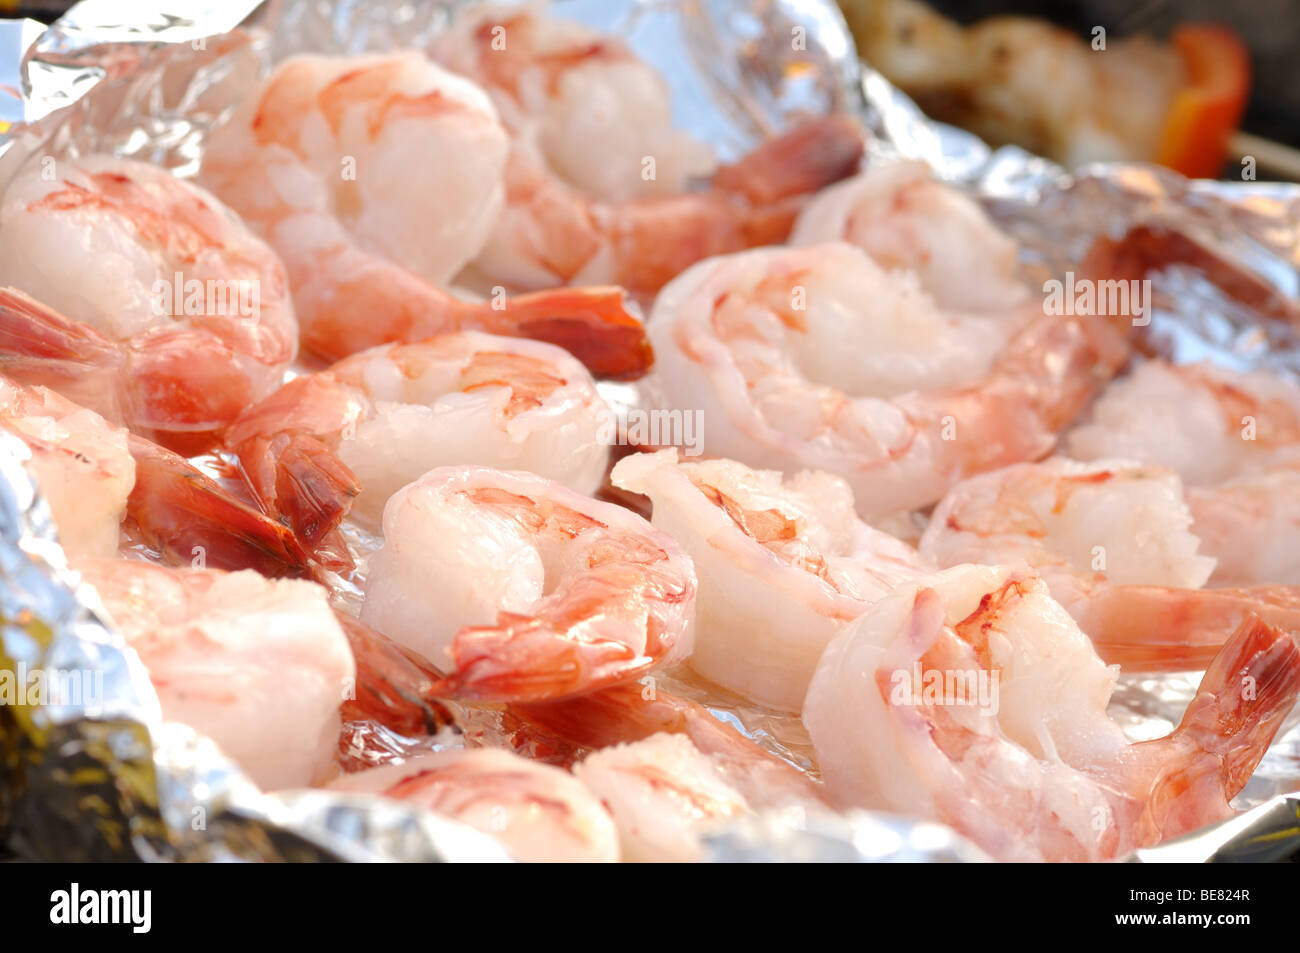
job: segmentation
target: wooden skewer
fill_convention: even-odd
[[[1243,157],[1250,156],[1256,160],[1256,173],[1261,178],[1278,178],[1300,182],[1300,150],[1244,132],[1235,132],[1229,142],[1229,155],[1239,163]]]

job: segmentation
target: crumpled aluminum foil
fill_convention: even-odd
[[[854,811],[841,815],[811,815],[792,825],[788,816],[780,812],[759,814],[738,820],[704,837],[706,859],[715,862],[738,863],[892,863],[915,862],[940,863],[978,863],[991,861],[985,854],[944,826],[884,814]]]
[[[0,434],[0,664],[38,664],[103,673],[102,704],[0,708],[0,850],[40,859],[506,860],[497,842],[466,827],[374,798],[325,791],[261,794],[212,744],[181,725],[162,724],[156,698],[139,661],[97,615],[95,598],[65,568],[45,509],[22,466],[26,447]],[[714,146],[721,160],[734,158],[799,115],[845,109],[859,113],[873,133],[872,158],[913,157],[927,160],[943,178],[968,188],[1022,244],[1027,275],[1061,272],[1099,232],[1117,233],[1138,222],[1176,229],[1229,260],[1251,268],[1274,290],[1270,303],[1282,315],[1300,314],[1300,187],[1286,185],[1192,181],[1146,166],[1097,165],[1071,173],[1014,147],[993,151],[971,134],[931,121],[877,73],[859,64],[844,21],[831,0],[559,0],[555,12],[623,35],[669,82],[678,124]],[[208,130],[221,121],[268,66],[295,51],[350,53],[427,44],[461,3],[405,0],[136,0],[125,18],[118,0],[83,0],[47,31],[29,21],[0,21],[0,190],[23,162],[101,150],[148,160],[186,177],[196,172]],[[745,819],[709,836],[705,851],[712,860],[983,860],[978,851],[941,826],[880,815],[858,813],[793,822],[779,814]],[[1158,284],[1152,330],[1159,349],[1180,361],[1208,356],[1232,366],[1295,369],[1300,355],[1286,322],[1265,323],[1192,271],[1174,268]],[[1300,788],[1300,733],[1292,719],[1238,803],[1255,809],[1185,839],[1140,853],[1133,860],[1274,859],[1297,852],[1300,799],[1283,793]],[[1125,678],[1111,708],[1133,739],[1166,734],[1195,689],[1196,677]],[[808,764],[807,738],[798,720],[699,692],[691,683],[666,676],[672,690],[707,703],[715,715],[797,764]]]

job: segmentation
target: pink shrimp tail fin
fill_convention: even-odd
[[[1188,234],[1153,225],[1137,225],[1118,239],[1104,237],[1097,240],[1089,253],[1088,264],[1092,269],[1105,271],[1108,277],[1123,279],[1141,279],[1172,265],[1187,265],[1198,270],[1228,296],[1269,317],[1295,324],[1300,322],[1300,310],[1290,298],[1267,279],[1235,258]]]
[[[361,487],[353,473],[323,441],[309,434],[296,432],[253,437],[241,444],[237,449],[250,483],[266,511],[289,527],[306,550],[314,551],[339,527]]]
[[[1202,749],[1220,756],[1227,796],[1232,797],[1247,782],[1281,723],[1295,703],[1300,687],[1300,650],[1292,634],[1253,615],[1245,619],[1212,662],[1176,733],[1193,737]]]
[[[453,714],[434,696],[441,677],[431,664],[417,654],[394,642],[353,616],[337,611],[336,616],[347,637],[357,665],[356,695],[342,704],[341,713],[344,720],[373,720],[407,737],[434,734],[454,722]]]
[[[121,423],[127,416],[120,405],[121,395],[115,378],[125,358],[117,344],[88,325],[73,321],[15,288],[0,288],[0,372],[19,383],[49,387],[84,407],[94,410],[111,421]]]
[[[1283,586],[1271,586],[1230,589],[1186,590],[1152,586],[1127,585],[1102,587],[1080,606],[1072,610],[1082,629],[1090,635],[1100,656],[1108,663],[1121,665],[1126,672],[1168,672],[1204,668],[1219,654],[1226,640],[1249,613],[1285,630],[1300,630],[1300,588]]]
[[[1169,737],[1145,744],[1173,747],[1177,753],[1163,761],[1173,765],[1154,780],[1148,802],[1149,817],[1161,839],[1180,834],[1229,813],[1228,802],[1245,786],[1300,692],[1300,649],[1290,633],[1252,615],[1246,618],[1212,661],[1178,728]]]
[[[289,529],[241,501],[180,456],[134,435],[129,445],[136,462],[136,483],[128,499],[127,514],[147,544],[159,550],[170,563],[188,565],[199,559],[207,567],[231,570],[254,569],[266,576],[305,576],[309,571],[307,555]]]
[[[523,738],[549,752],[555,761],[566,766],[580,760],[589,751],[646,738],[661,732],[686,735],[701,754],[711,757],[727,777],[757,803],[801,802],[809,805],[823,800],[820,789],[804,772],[725,723],[701,705],[659,690],[652,679],[645,678],[563,701],[531,705],[512,705],[508,712],[523,723]]]
[[[237,454],[247,480],[265,513],[290,527],[307,551],[316,552],[339,526],[361,489],[359,481],[333,450],[331,439],[359,421],[363,406],[351,387],[339,385],[327,375],[308,375],[289,382],[235,419],[225,435],[225,445]]]
[[[654,660],[636,653],[627,644],[611,639],[582,640],[532,617],[501,611],[496,626],[468,627],[458,633],[450,649],[456,673],[444,679],[438,690],[444,695],[496,702],[538,702],[565,699],[634,678],[652,666]]]
[[[756,206],[769,205],[793,196],[809,194],[853,174],[859,167],[865,149],[865,133],[858,121],[849,115],[836,115],[807,121],[770,140],[736,162],[719,170],[713,178],[713,186],[717,189],[741,194]]]
[[[653,352],[640,317],[631,310],[625,293],[618,287],[574,287],[537,292],[506,299],[502,309],[483,304],[477,311],[485,330],[535,339],[560,346],[574,355],[597,377],[629,381],[643,376],[653,364]]]

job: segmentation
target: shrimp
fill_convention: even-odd
[[[688,738],[680,735],[656,734],[644,740],[622,744],[593,753],[574,769],[578,779],[597,795],[614,817],[624,859],[630,862],[696,862],[702,859],[701,836],[711,828],[752,810],[742,794],[724,779],[716,766],[693,746]]]
[[[1097,461],[1085,464],[1055,457],[1040,463],[1019,464],[962,481],[936,507],[919,546],[922,554],[944,568],[974,561],[994,565],[1028,564],[1048,585],[1052,595],[1092,638],[1101,657],[1131,670],[1179,670],[1206,665],[1247,613],[1286,629],[1300,629],[1300,591],[1276,587],[1202,589],[1216,567],[1214,559],[1202,554],[1179,478],[1169,470],[1123,461]],[[1158,618],[1170,625],[1153,625]]]
[[[510,706],[508,712],[519,723],[511,742],[539,749],[566,766],[599,796],[618,826],[624,860],[642,862],[696,861],[704,854],[702,839],[723,821],[757,812],[778,812],[798,826],[810,815],[831,810],[820,785],[802,769],[767,750],[703,706],[661,690],[652,677],[558,702]]]
[[[153,557],[173,565],[232,570],[250,569],[271,577],[291,577],[312,575],[311,555],[305,551],[289,529],[242,500],[175,453],[132,434],[128,446],[135,463],[135,480],[128,497],[123,528],[128,536],[149,548]]]
[[[1117,673],[1098,658],[1086,636],[1033,575],[1002,568],[965,565],[901,586],[845,629],[827,649],[813,678],[803,713],[830,796],[839,806],[893,810],[947,823],[999,860],[1110,860],[1231,815],[1229,801],[1246,783],[1300,691],[1300,652],[1292,635],[1252,618],[1246,619],[1213,660],[1179,726],[1167,737],[1130,745],[1106,711]]]
[[[330,608],[325,589],[307,581],[269,580],[252,571],[228,573],[217,570],[172,569],[135,560],[85,560],[78,567],[82,580],[94,588],[116,628],[139,655],[158,694],[165,720],[184,722],[214,740],[263,789],[295,787],[325,780],[331,772],[340,729],[340,703],[354,691],[356,670],[348,642]]]
[[[340,709],[343,722],[374,721],[405,737],[433,737],[449,728],[454,733],[458,731],[455,716],[436,696],[441,677],[425,659],[399,645],[345,612],[335,609],[335,616],[349,643],[357,673],[355,697],[346,699]]]
[[[109,423],[101,416],[44,387],[22,385],[0,376],[0,425],[20,438],[31,453],[29,464],[50,510],[65,555],[73,565],[87,558],[107,558],[117,554],[123,533],[153,549],[159,558],[186,565],[196,561],[225,569],[252,568],[269,575],[302,575],[308,573],[307,556],[287,529],[243,502],[178,455]]]
[[[27,463],[49,507],[62,549],[71,563],[92,557],[109,557],[117,553],[120,523],[126,515],[128,500],[136,480],[136,468],[125,429],[111,425],[97,414],[79,406],[44,387],[24,387],[0,376],[0,426],[19,437],[31,452]]]
[[[881,268],[914,272],[922,288],[946,311],[1008,312],[1025,306],[1030,290],[1018,277],[1018,245],[991,222],[981,207],[963,192],[934,179],[930,168],[923,162],[908,160],[875,165],[854,177],[824,189],[802,211],[789,240],[796,247],[844,240],[865,250]]]
[[[1187,486],[1187,501],[1193,515],[1193,531],[1202,539],[1206,552],[1219,561],[1211,582],[1220,586],[1300,585],[1300,552],[1286,528],[1300,527],[1300,387],[1289,379],[1266,372],[1238,373],[1206,363],[1176,366],[1152,359],[1109,386],[1093,406],[1090,418],[1066,435],[1065,447],[1070,454],[1085,461],[1107,456],[1122,456],[1175,470]]]
[[[573,768],[575,775],[599,795],[613,815],[619,831],[625,861],[697,860],[702,855],[700,837],[718,822],[757,810],[780,810],[796,817],[829,809],[820,786],[803,771],[767,751],[699,705],[670,694],[653,685],[623,685],[560,702],[512,706],[511,711],[546,736],[574,746],[584,755]]]
[[[649,495],[653,503],[653,524],[680,542],[694,561],[700,584],[696,605],[697,636],[688,664],[703,677],[762,704],[795,713],[800,709],[816,662],[834,634],[894,586],[929,569],[909,546],[863,523],[855,514],[852,492],[842,479],[820,471],[803,472],[783,480],[779,472],[755,471],[728,459],[681,463],[674,449],[630,456],[618,462],[610,477],[615,486]]]
[[[710,423],[703,450],[757,467],[783,470],[824,469],[849,482],[860,514],[868,520],[932,503],[964,476],[1048,453],[1058,432],[1128,357],[1128,318],[1035,314],[1031,308],[1004,315],[957,314],[940,310],[909,276],[886,273],[859,249],[842,243],[791,249],[764,249],[703,261],[673,281],[657,299],[648,327],[660,362],[650,400],[661,407],[699,409]],[[872,347],[844,346],[866,334]]]
[[[377,530],[385,502],[401,487],[440,465],[471,463],[526,469],[585,494],[595,491],[603,479],[608,454],[606,431],[612,430],[612,417],[585,368],[562,349],[543,343],[464,331],[418,343],[381,346],[346,358],[323,372],[297,378],[241,416],[228,431],[225,444],[237,453],[266,512],[283,516],[307,549],[312,549],[349,513],[365,527]]]
[[[645,300],[692,263],[709,256],[784,241],[807,194],[855,172],[862,155],[864,134],[856,121],[844,115],[811,120],[766,143],[737,163],[716,170],[709,149],[671,126],[670,101],[663,80],[619,39],[546,14],[539,9],[480,5],[459,14],[451,28],[434,39],[432,56],[479,83],[491,94],[512,139],[505,175],[507,207],[469,273],[486,283],[527,290],[576,283],[618,283]],[[708,189],[689,190],[690,184],[713,171]]]
[[[622,291],[613,288],[571,289],[479,302],[456,299],[441,287],[483,243],[500,207],[506,136],[486,95],[472,84],[437,67],[416,51],[357,57],[298,56],[284,61],[210,138],[200,177],[267,238],[284,260],[306,350],[331,361],[382,343],[419,341],[439,333],[469,329],[542,339],[568,348],[598,374],[633,378],[644,372],[652,358],[639,317],[625,309]]]
[[[438,665],[452,663],[444,689],[449,694],[491,701],[534,701],[563,698],[639,677],[657,666],[674,664],[688,655],[692,647],[696,578],[690,559],[676,542],[627,509],[583,497],[539,476],[471,465],[436,469],[391,496],[383,514],[384,545],[371,559],[360,618]]]
[[[151,165],[108,155],[59,161],[51,178],[44,166],[19,173],[7,187],[0,209],[0,284],[18,287],[0,290],[0,371],[21,382],[51,386],[135,433],[188,453],[207,448],[242,409],[275,389],[296,354],[298,329],[283,267],[275,253],[207,192]]]
[[[452,24],[433,38],[428,55],[445,67],[476,82],[492,99],[504,126],[514,138],[528,138],[555,176],[591,195],[611,201],[681,192],[697,179],[715,172],[716,163],[710,146],[672,125],[671,100],[662,77],[620,38],[553,15],[543,7],[478,3],[458,11]],[[654,175],[643,175],[643,159],[654,156]]]
[[[1199,541],[1190,528],[1191,520],[1178,476],[1167,470],[1126,461],[1101,461],[1085,464],[1058,457],[1037,463],[1018,464],[963,480],[935,507],[919,549],[942,568],[970,562],[998,565],[1028,564],[1048,583],[1054,598],[1068,608],[1099,583],[1163,586],[1197,589],[1204,585],[1214,568],[1214,560],[1198,553]]]
[[[402,763],[381,766],[341,777],[329,784],[331,790],[369,792],[421,806],[497,838],[515,859],[526,862],[614,862],[619,860],[618,836],[611,817],[587,788],[565,771],[500,750],[483,748],[447,750],[420,755]]]

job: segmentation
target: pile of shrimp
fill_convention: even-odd
[[[775,814],[796,827],[814,813],[870,809],[943,823],[997,860],[1109,861],[1225,818],[1300,694],[1300,387],[1281,375],[1164,362],[1145,341],[1139,301],[1109,313],[1054,313],[1021,269],[1019,249],[974,200],[908,160],[862,162],[866,135],[848,116],[808,118],[730,163],[674,125],[666,82],[625,43],[530,5],[465,9],[431,47],[353,57],[301,55],[280,62],[212,134],[196,181],[112,155],[61,159],[15,176],[0,201],[0,422],[23,441],[71,567],[153,679],[166,718],[194,725],[268,791],[317,786],[407,802],[492,835],[518,861],[694,861],[709,858],[712,833],[753,813]],[[1259,281],[1182,237],[1141,227],[1097,239],[1076,266],[1077,282],[1146,279],[1172,263],[1196,266],[1251,308]],[[1180,724],[1165,738],[1133,742],[1107,711],[1121,673],[1202,672]],[[699,419],[698,443],[672,429]],[[608,380],[635,396],[616,406]]]

